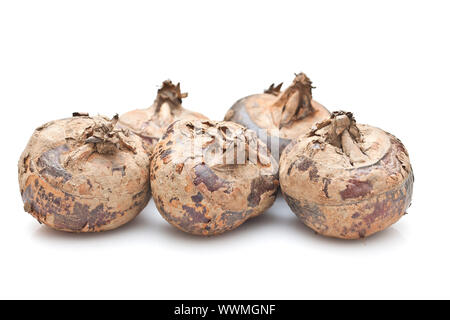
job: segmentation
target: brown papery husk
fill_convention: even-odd
[[[19,160],[19,184],[25,210],[39,221],[54,229],[71,232],[96,232],[114,229],[132,220],[147,204],[151,196],[149,178],[149,158],[142,145],[141,139],[135,135],[123,130],[114,129],[118,118],[117,116],[111,120],[101,116],[90,117],[86,114],[74,113],[74,117],[50,122],[35,130]]]
[[[175,121],[184,119],[188,120],[201,119],[208,119],[207,117],[199,113],[188,110],[182,107],[182,99],[187,97],[187,93],[181,93],[180,84],[175,85],[169,80],[165,80],[158,91],[157,96],[153,104],[148,109],[137,109],[126,113],[120,116],[118,124],[119,127],[128,129],[143,139],[144,147],[149,155],[158,140],[159,140],[168,126]]]
[[[230,109],[225,116],[224,120],[236,122],[256,132],[259,138],[264,142],[266,142],[269,148],[277,159],[283,150],[291,141],[308,132],[314,124],[328,118],[330,114],[326,108],[312,99],[312,84],[309,78],[304,74],[300,73],[295,78],[292,84],[285,90],[281,92],[282,83],[277,86],[273,84],[262,94],[257,94],[251,95],[237,101]]]
[[[275,160],[268,151],[266,146],[257,137],[255,133],[233,122],[202,121],[198,120],[183,120],[171,124],[162,138],[155,147],[151,161],[150,177],[155,204],[162,216],[171,224],[182,231],[197,235],[216,235],[236,228],[248,219],[259,215],[271,206],[275,200],[279,183],[277,176],[278,167]],[[230,144],[237,147],[223,148]]]
[[[318,233],[327,236],[345,239],[355,239],[367,237],[392,225],[404,215],[411,202],[414,178],[408,154],[400,140],[383,130],[371,126],[355,123],[352,113],[342,112],[334,112],[329,119],[320,123],[308,133],[291,144],[283,151],[280,161],[280,182],[282,193],[293,212],[309,227]]]

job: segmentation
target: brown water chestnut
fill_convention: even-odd
[[[277,178],[277,163],[268,151],[266,145],[259,140],[254,132],[232,122],[221,122],[205,120],[183,120],[172,123],[155,147],[151,161],[150,177],[155,204],[163,217],[174,226],[186,232],[198,235],[214,235],[236,228],[248,219],[259,215],[271,206],[275,199],[279,182]]]
[[[88,114],[74,113],[73,117],[49,122],[36,129],[22,154],[18,164],[19,170],[19,184],[25,210],[35,217],[38,221],[58,230],[73,232],[94,232],[114,229],[133,219],[147,204],[151,196],[149,178],[149,158],[142,145],[141,139],[125,130],[115,128],[118,118],[117,114],[112,120],[101,116],[89,117]]]
[[[160,139],[168,125],[177,120],[185,119],[189,120],[196,119],[208,119],[204,115],[182,108],[182,98],[187,97],[187,93],[181,93],[180,84],[174,85],[170,80],[166,80],[158,91],[156,99],[152,105],[146,109],[139,109],[128,112],[119,117],[118,126],[122,128],[128,128],[134,133],[142,138],[144,142],[144,146],[148,153],[150,154],[156,142]]]
[[[329,111],[324,107],[312,99],[312,83],[308,77],[304,74],[300,73],[295,78],[292,84],[285,91],[280,92],[282,83],[275,87],[273,83],[263,94],[254,94],[237,101],[226,114],[225,120],[235,122],[255,131],[263,142],[266,142],[273,155],[278,158],[285,147],[294,139],[308,132],[315,123],[323,120],[329,117]]]
[[[394,136],[378,128],[356,123],[352,113],[339,111],[332,113],[330,118],[316,125],[311,131],[288,146],[284,151],[280,160],[280,183],[283,194],[291,209],[306,225],[322,235],[346,239],[364,238],[388,227],[400,219],[405,213],[411,202],[414,178],[407,151],[401,142]]]

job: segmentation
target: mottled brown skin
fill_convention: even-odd
[[[95,232],[115,229],[133,219],[147,204],[151,196],[149,180],[149,160],[140,140],[137,136],[120,131],[111,131],[117,119],[111,121],[101,116],[91,117],[74,113],[75,117],[50,122],[35,130],[19,160],[19,184],[25,210],[39,221],[54,229],[71,232]]]
[[[169,80],[163,82],[162,86],[158,91],[156,99],[152,105],[146,109],[139,109],[128,112],[119,117],[118,127],[128,129],[140,137],[143,141],[143,145],[149,155],[158,141],[162,136],[166,129],[172,122],[183,119],[189,120],[200,119],[209,119],[200,113],[193,112],[182,107],[182,99],[187,97],[187,93],[181,93],[180,88],[180,84],[175,85]]]
[[[197,235],[215,235],[234,229],[250,218],[262,213],[272,205],[275,200],[279,183],[277,177],[277,164],[263,143],[257,139],[256,134],[237,124],[230,122],[200,121],[188,121],[184,120],[173,123],[156,146],[151,161],[150,178],[156,206],[163,217],[170,223],[182,231]],[[234,146],[233,141],[239,141],[238,145],[243,146],[243,149],[231,147],[224,152],[224,146],[229,143]],[[244,150],[243,159],[238,156],[240,150]],[[225,158],[230,160],[225,164],[221,161]],[[194,141],[198,143],[198,148],[195,147]]]
[[[284,150],[280,160],[280,183],[282,192],[289,206],[301,221],[318,233],[327,236],[345,239],[357,239],[367,237],[392,225],[404,215],[411,202],[414,178],[407,151],[401,142],[392,135],[379,129],[365,125],[355,124],[360,134],[360,140],[354,144],[363,152],[363,158],[355,161],[354,153],[328,143],[323,132],[316,131],[309,135],[301,137]]]
[[[284,92],[280,92],[282,83],[275,88],[273,84],[262,94],[255,94],[238,100],[230,109],[225,116],[225,121],[232,121],[240,124],[256,132],[261,140],[266,143],[269,148],[277,159],[287,145],[293,140],[302,135],[307,133],[314,124],[328,118],[330,114],[326,108],[312,99],[312,82],[302,73],[297,75],[292,84]]]

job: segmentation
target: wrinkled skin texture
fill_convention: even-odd
[[[330,122],[319,124],[307,135],[290,144],[284,151],[280,160],[280,183],[283,195],[293,212],[310,228],[322,235],[346,239],[355,239],[367,237],[392,225],[404,215],[411,202],[414,178],[407,151],[401,142],[392,135],[377,128],[366,125],[357,124],[349,113],[333,113],[337,116]]]
[[[312,99],[312,84],[308,77],[302,73],[297,75],[290,87],[280,93],[281,84],[275,87],[273,84],[262,94],[251,95],[237,101],[227,113],[224,119],[238,123],[256,132],[261,140],[266,143],[274,156],[278,157],[286,146],[294,139],[307,133],[316,122],[319,122],[329,117],[329,111],[324,107]]]
[[[119,119],[118,126],[122,128],[126,128],[142,138],[144,147],[149,155],[157,142],[161,137],[166,129],[172,122],[183,119],[189,120],[200,119],[208,119],[204,115],[182,108],[182,98],[187,97],[187,93],[181,93],[179,82],[176,86],[169,80],[163,82],[162,87],[158,90],[157,97],[153,105],[146,109],[139,109],[128,112],[122,115]]]
[[[163,217],[170,223],[183,231],[197,235],[215,235],[236,228],[245,221],[262,213],[272,205],[275,199],[279,183],[277,177],[277,164],[273,157],[269,154],[265,145],[257,139],[256,134],[237,124],[230,122],[200,121],[179,121],[172,124],[156,146],[151,161],[150,179],[156,206]],[[224,146],[232,146],[229,148],[224,150]]]
[[[40,222],[58,230],[72,232],[94,232],[114,229],[133,219],[147,204],[151,196],[149,184],[149,160],[139,137],[122,130],[113,130],[118,118],[112,120],[99,116],[73,116],[75,117],[50,122],[36,129],[21,156],[18,164],[20,190],[24,204],[24,209]]]

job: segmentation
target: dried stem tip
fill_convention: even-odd
[[[176,86],[169,80],[163,81],[162,87],[158,90],[157,97],[155,102],[156,106],[156,112],[160,111],[161,107],[164,103],[168,103],[171,108],[177,108],[181,107],[182,99],[187,97],[189,95],[186,93],[181,93],[180,86],[179,82]]]
[[[273,82],[268,89],[264,90],[264,93],[269,94],[275,95],[276,96],[280,94],[283,83],[281,83],[276,86],[275,85]]]
[[[86,133],[87,135],[84,141],[85,144],[91,144],[96,152],[103,154],[111,154],[115,152],[119,149],[127,149],[135,153],[135,148],[130,141],[127,141],[127,137],[129,136],[129,131],[122,129],[117,129],[116,126],[118,119],[117,113],[111,120],[101,117],[95,117],[95,126],[88,128]]]
[[[360,163],[366,161],[368,158],[361,149],[360,144],[362,142],[361,133],[351,112],[336,111],[332,113],[330,118],[319,123],[313,128],[309,134],[309,136],[318,136],[324,138],[323,142],[327,143],[341,149],[349,158],[351,163]]]
[[[279,128],[289,125],[293,121],[302,119],[308,116],[314,111],[312,105],[312,81],[303,73],[297,74],[292,84],[278,96],[278,99],[274,102],[273,107],[282,108],[281,117],[279,125]]]

